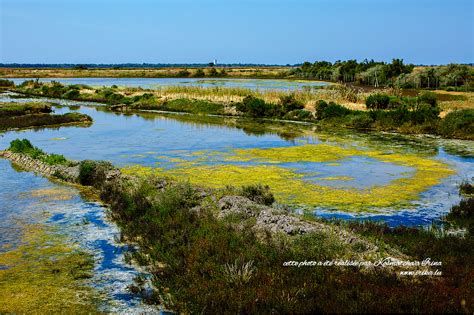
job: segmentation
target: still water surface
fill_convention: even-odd
[[[200,151],[203,164],[260,164],[254,161],[231,162],[223,157],[236,149],[269,148],[283,148],[307,144],[330,143],[337,146],[354,145],[361,148],[404,152],[418,155],[445,162],[456,173],[423,192],[408,208],[382,209],[376,213],[363,213],[355,214],[341,209],[313,208],[315,215],[348,219],[368,219],[383,220],[392,226],[403,225],[428,225],[448,212],[451,206],[459,201],[457,186],[463,179],[474,177],[474,147],[472,141],[444,140],[426,137],[413,137],[376,133],[368,134],[345,131],[320,132],[310,125],[286,123],[271,123],[259,124],[246,120],[158,113],[138,113],[126,114],[107,112],[103,106],[92,106],[78,102],[54,100],[66,106],[55,106],[56,114],[73,110],[90,115],[95,121],[89,128],[77,127],[47,128],[34,130],[11,131],[0,134],[0,149],[7,148],[11,139],[26,138],[46,152],[62,154],[73,160],[92,159],[108,160],[118,166],[139,165],[171,169],[176,166],[176,160],[189,161]],[[95,276],[92,280],[95,286],[104,291],[117,306],[114,310],[125,311],[138,308],[139,302],[127,293],[125,286],[139,272],[123,261],[123,246],[115,241],[118,231],[114,224],[107,220],[104,209],[100,204],[83,198],[76,189],[51,182],[34,174],[17,170],[8,161],[0,159],[0,244],[16,245],[22,225],[31,221],[58,226],[82,247],[93,253],[97,260]],[[363,189],[386,185],[392,181],[406,176],[413,170],[409,167],[383,162],[363,156],[354,156],[341,161],[335,166],[330,163],[278,163],[282,167],[288,167],[306,175],[305,179],[330,187]],[[70,191],[72,198],[65,200],[38,199],[34,193],[38,190],[55,189],[59,187]],[[4,95],[0,96],[0,101],[27,101]],[[354,180],[323,180],[331,177],[336,178],[349,175]],[[27,99],[37,101],[42,99]]]

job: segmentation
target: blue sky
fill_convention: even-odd
[[[311,1],[269,0],[238,1],[232,0],[129,0],[0,0],[0,63],[124,63],[128,62],[173,63],[195,63],[208,62],[216,58],[219,63],[244,63],[291,64],[305,61],[371,58],[388,61],[395,57],[403,58],[406,62],[428,64],[442,64],[452,62],[474,62],[474,0],[357,0],[315,0]]]

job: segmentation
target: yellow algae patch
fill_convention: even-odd
[[[163,169],[158,167],[146,167],[139,165],[129,165],[131,166],[126,166],[122,168],[121,167],[121,172],[126,175],[141,177],[158,176],[163,175],[162,170],[163,172]]]
[[[77,193],[65,187],[58,186],[53,188],[32,190],[32,191],[28,193],[29,196],[42,199],[43,200],[49,201],[62,200],[69,200],[73,198]]]
[[[62,238],[55,234],[49,234],[41,225],[31,225],[27,229],[23,239],[24,244],[12,250],[0,254],[0,313],[36,313],[40,314],[61,313],[81,314],[92,313],[98,313],[97,306],[98,297],[94,291],[84,283],[84,279],[91,276],[93,262],[90,256],[80,252],[65,245]]]
[[[234,150],[234,155],[228,157],[228,159],[233,161],[238,160],[242,161],[257,160],[263,160],[266,162],[280,163],[285,162],[326,162],[339,160],[356,155],[360,155],[362,151],[356,149],[348,148],[325,144],[308,145],[263,149],[238,149]]]
[[[217,188],[229,185],[237,186],[261,183],[270,186],[277,199],[281,202],[312,206],[334,207],[342,210],[353,211],[367,210],[379,207],[398,207],[417,199],[419,194],[432,186],[440,183],[442,179],[454,173],[445,163],[411,154],[389,154],[379,151],[366,151],[353,148],[346,148],[324,144],[306,145],[283,148],[234,150],[235,155],[227,157],[226,160],[239,161],[248,161],[255,160],[259,162],[271,163],[271,165],[240,166],[234,165],[201,165],[191,164],[165,171],[166,174],[179,178],[188,178],[190,182],[200,185]],[[365,156],[384,162],[410,167],[415,171],[404,174],[407,178],[400,178],[392,181],[387,185],[372,187],[366,189],[348,188],[335,188],[322,185],[303,179],[305,175],[295,172],[292,168],[281,167],[273,163],[288,162],[324,162],[343,159],[350,156]],[[353,180],[347,176],[332,179],[337,180]]]

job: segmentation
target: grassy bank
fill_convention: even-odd
[[[456,110],[446,109],[438,99],[438,94],[431,92],[423,92],[413,96],[402,96],[395,91],[387,90],[383,92],[360,94],[349,87],[339,86],[312,91],[284,92],[269,92],[265,93],[239,89],[210,89],[191,87],[174,87],[158,90],[143,90],[139,88],[129,88],[107,87],[96,89],[81,85],[71,85],[65,86],[59,83],[40,83],[33,81],[26,81],[15,89],[26,94],[78,100],[103,102],[112,106],[116,110],[159,110],[191,113],[196,114],[213,114],[304,121],[317,123],[323,126],[334,126],[365,130],[394,131],[402,133],[423,134],[433,134],[448,138],[473,139],[474,129],[474,108],[469,107]],[[324,95],[329,99],[344,99],[358,102],[362,101],[366,104],[342,105],[324,99]]]
[[[224,189],[207,189],[161,176],[159,171],[148,176],[124,175],[107,162],[83,161],[77,164],[79,169],[76,181],[83,185],[93,186],[100,194],[102,200],[110,205],[111,215],[120,227],[123,239],[138,245],[138,250],[127,254],[128,259],[143,266],[152,274],[153,294],[144,294],[149,303],[163,304],[178,312],[247,313],[365,312],[469,312],[472,308],[472,283],[473,239],[470,233],[462,237],[430,230],[400,228],[394,229],[371,223],[322,222],[309,215],[305,218],[292,215],[285,207],[271,208],[274,198],[266,186],[228,187]],[[397,268],[376,268],[329,266],[289,266],[284,262],[293,261],[359,260],[369,261],[382,259],[388,256],[404,259],[423,259],[442,260],[443,265],[435,268],[443,272],[442,277],[400,277]],[[39,150],[23,139],[11,143],[10,151],[31,156],[31,149]],[[131,291],[144,293],[144,278],[138,277]],[[282,230],[277,222],[284,222]]]
[[[51,78],[93,77],[133,78],[158,78],[181,77],[179,78],[190,77],[201,78],[205,77],[214,78],[218,77],[237,78],[283,78],[287,77],[291,67],[285,67],[277,66],[275,67],[219,67],[195,68],[191,67],[187,68],[174,68],[170,67],[164,68],[145,68],[141,69],[125,68],[95,68],[87,69],[45,68],[41,69],[31,68],[0,68],[0,77],[7,78],[36,78],[40,77]]]
[[[0,130],[34,127],[55,126],[75,124],[83,124],[87,125],[92,122],[92,118],[87,115],[79,113],[69,113],[58,115],[51,114],[52,111],[51,104],[47,103],[0,103]]]

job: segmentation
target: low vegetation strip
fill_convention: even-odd
[[[437,94],[432,92],[422,92],[416,96],[400,96],[381,93],[372,93],[365,98],[364,110],[352,109],[334,102],[318,99],[323,94],[298,92],[294,94],[282,93],[272,96],[268,102],[267,97],[251,92],[246,96],[239,93],[232,98],[228,95],[219,96],[219,101],[213,101],[207,94],[201,99],[193,99],[190,94],[181,92],[168,95],[162,91],[144,90],[138,89],[129,91],[115,87],[94,89],[84,85],[63,85],[57,82],[49,83],[41,83],[34,81],[25,81],[14,90],[27,94],[86,101],[105,102],[113,110],[121,111],[134,110],[155,110],[181,112],[196,114],[211,114],[259,118],[293,120],[316,123],[326,127],[342,127],[365,130],[393,131],[402,133],[421,134],[434,134],[447,138],[474,139],[474,109],[470,108],[441,112]],[[350,88],[346,87],[337,92],[345,98],[351,98]],[[198,90],[202,92],[221,93],[220,90]]]
[[[47,103],[43,103],[0,103],[0,130],[5,129],[10,129],[34,127],[49,126],[75,124],[84,124],[88,125],[92,122],[92,118],[87,115],[79,113],[67,113],[59,115],[50,114],[52,111],[51,104]]]
[[[418,229],[391,229],[385,226],[354,223],[350,224],[325,222],[309,217],[294,216],[284,206],[273,206],[274,199],[267,187],[261,186],[219,189],[206,189],[155,175],[141,178],[123,174],[108,162],[84,160],[66,165],[59,163],[69,177],[54,173],[51,177],[94,187],[100,194],[102,200],[110,205],[111,216],[121,228],[122,239],[136,244],[138,249],[126,254],[128,259],[144,266],[152,275],[154,290],[151,294],[143,288],[144,278],[138,277],[131,291],[143,294],[149,303],[161,303],[178,312],[248,313],[342,312],[382,312],[387,310],[402,312],[467,311],[472,304],[469,285],[472,281],[472,237],[460,238],[448,235],[438,236],[431,232]],[[287,261],[376,260],[389,256],[407,259],[411,250],[419,258],[433,257],[447,262],[440,268],[449,274],[449,278],[412,279],[398,276],[393,269],[375,269],[360,267],[289,267]],[[49,167],[42,159],[34,156],[37,149],[26,140],[17,140],[1,155],[32,170],[41,165]],[[24,162],[34,160],[37,166]],[[36,170],[49,177],[51,173]],[[424,299],[413,299],[413,296],[424,296]]]

